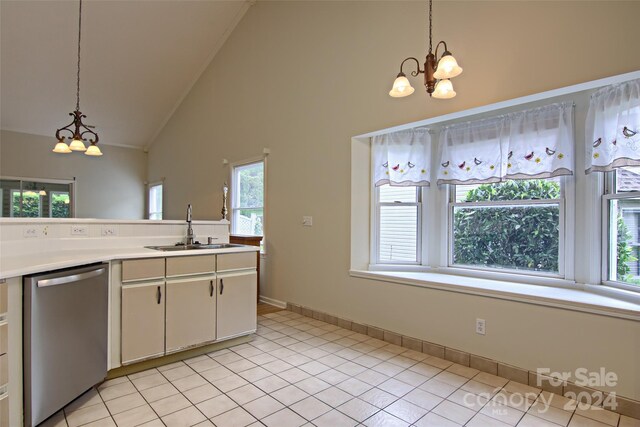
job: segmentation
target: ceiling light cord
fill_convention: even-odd
[[[79,0],[79,9],[78,42],[77,66],[77,91],[76,96],[77,94],[76,105],[76,111],[80,110],[79,106],[80,94],[80,61],[81,39],[81,34],[82,12],[82,0]]]
[[[427,52],[431,53],[432,51],[432,0],[429,0],[429,26],[429,51]]]

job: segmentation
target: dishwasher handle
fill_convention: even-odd
[[[41,288],[44,287],[60,285],[67,284],[99,276],[106,272],[106,268],[103,267],[98,269],[82,273],[42,280],[37,280],[37,287]]]

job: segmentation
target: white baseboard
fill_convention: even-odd
[[[287,306],[286,302],[281,301],[263,296],[262,295],[258,298],[260,302],[275,306],[281,308],[286,309]]]

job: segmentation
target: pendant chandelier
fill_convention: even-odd
[[[87,117],[80,110],[80,58],[81,36],[82,0],[79,0],[79,6],[77,64],[76,106],[75,111],[68,114],[73,117],[73,121],[68,125],[56,131],[55,136],[58,141],[52,152],[65,154],[74,151],[83,152],[89,156],[103,156],[97,144],[99,140],[98,134],[85,125],[82,120]],[[68,138],[72,141],[69,145],[64,141]],[[87,149],[85,142],[91,143]]]
[[[414,90],[406,76],[403,72],[403,66],[406,62],[411,60],[415,61],[417,67],[417,71],[412,71],[411,75],[415,77],[422,73],[424,74],[424,83],[427,93],[434,98],[443,99],[448,99],[452,98],[457,94],[454,90],[450,79],[455,77],[461,74],[463,70],[452,55],[444,41],[440,41],[436,46],[435,55],[432,51],[432,0],[429,0],[429,50],[424,63],[424,69],[420,69],[420,62],[414,57],[410,57],[401,62],[400,72],[397,76],[389,95],[393,97],[404,97],[412,94]],[[444,51],[438,60],[438,48],[443,45]]]

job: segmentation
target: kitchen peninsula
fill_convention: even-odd
[[[229,221],[192,221],[195,240],[212,241],[214,245],[204,245],[200,248],[164,251],[152,249],[144,246],[170,246],[184,239],[185,226],[183,221],[125,221],[78,219],[0,219],[0,306],[8,308],[0,319],[0,344],[0,350],[6,349],[6,354],[0,355],[0,372],[9,374],[0,375],[0,425],[19,426],[23,425],[23,394],[23,338],[28,336],[27,325],[23,331],[23,316],[27,316],[28,309],[23,310],[23,277],[56,271],[70,272],[72,268],[106,266],[108,281],[105,294],[107,307],[104,332],[107,352],[104,373],[118,369],[134,372],[138,363],[147,368],[155,359],[168,355],[177,359],[186,350],[238,344],[256,330],[256,247],[229,244]],[[47,293],[65,286],[48,286]],[[61,352],[71,352],[69,348],[60,348]],[[70,397],[62,405],[74,399],[75,395]]]

